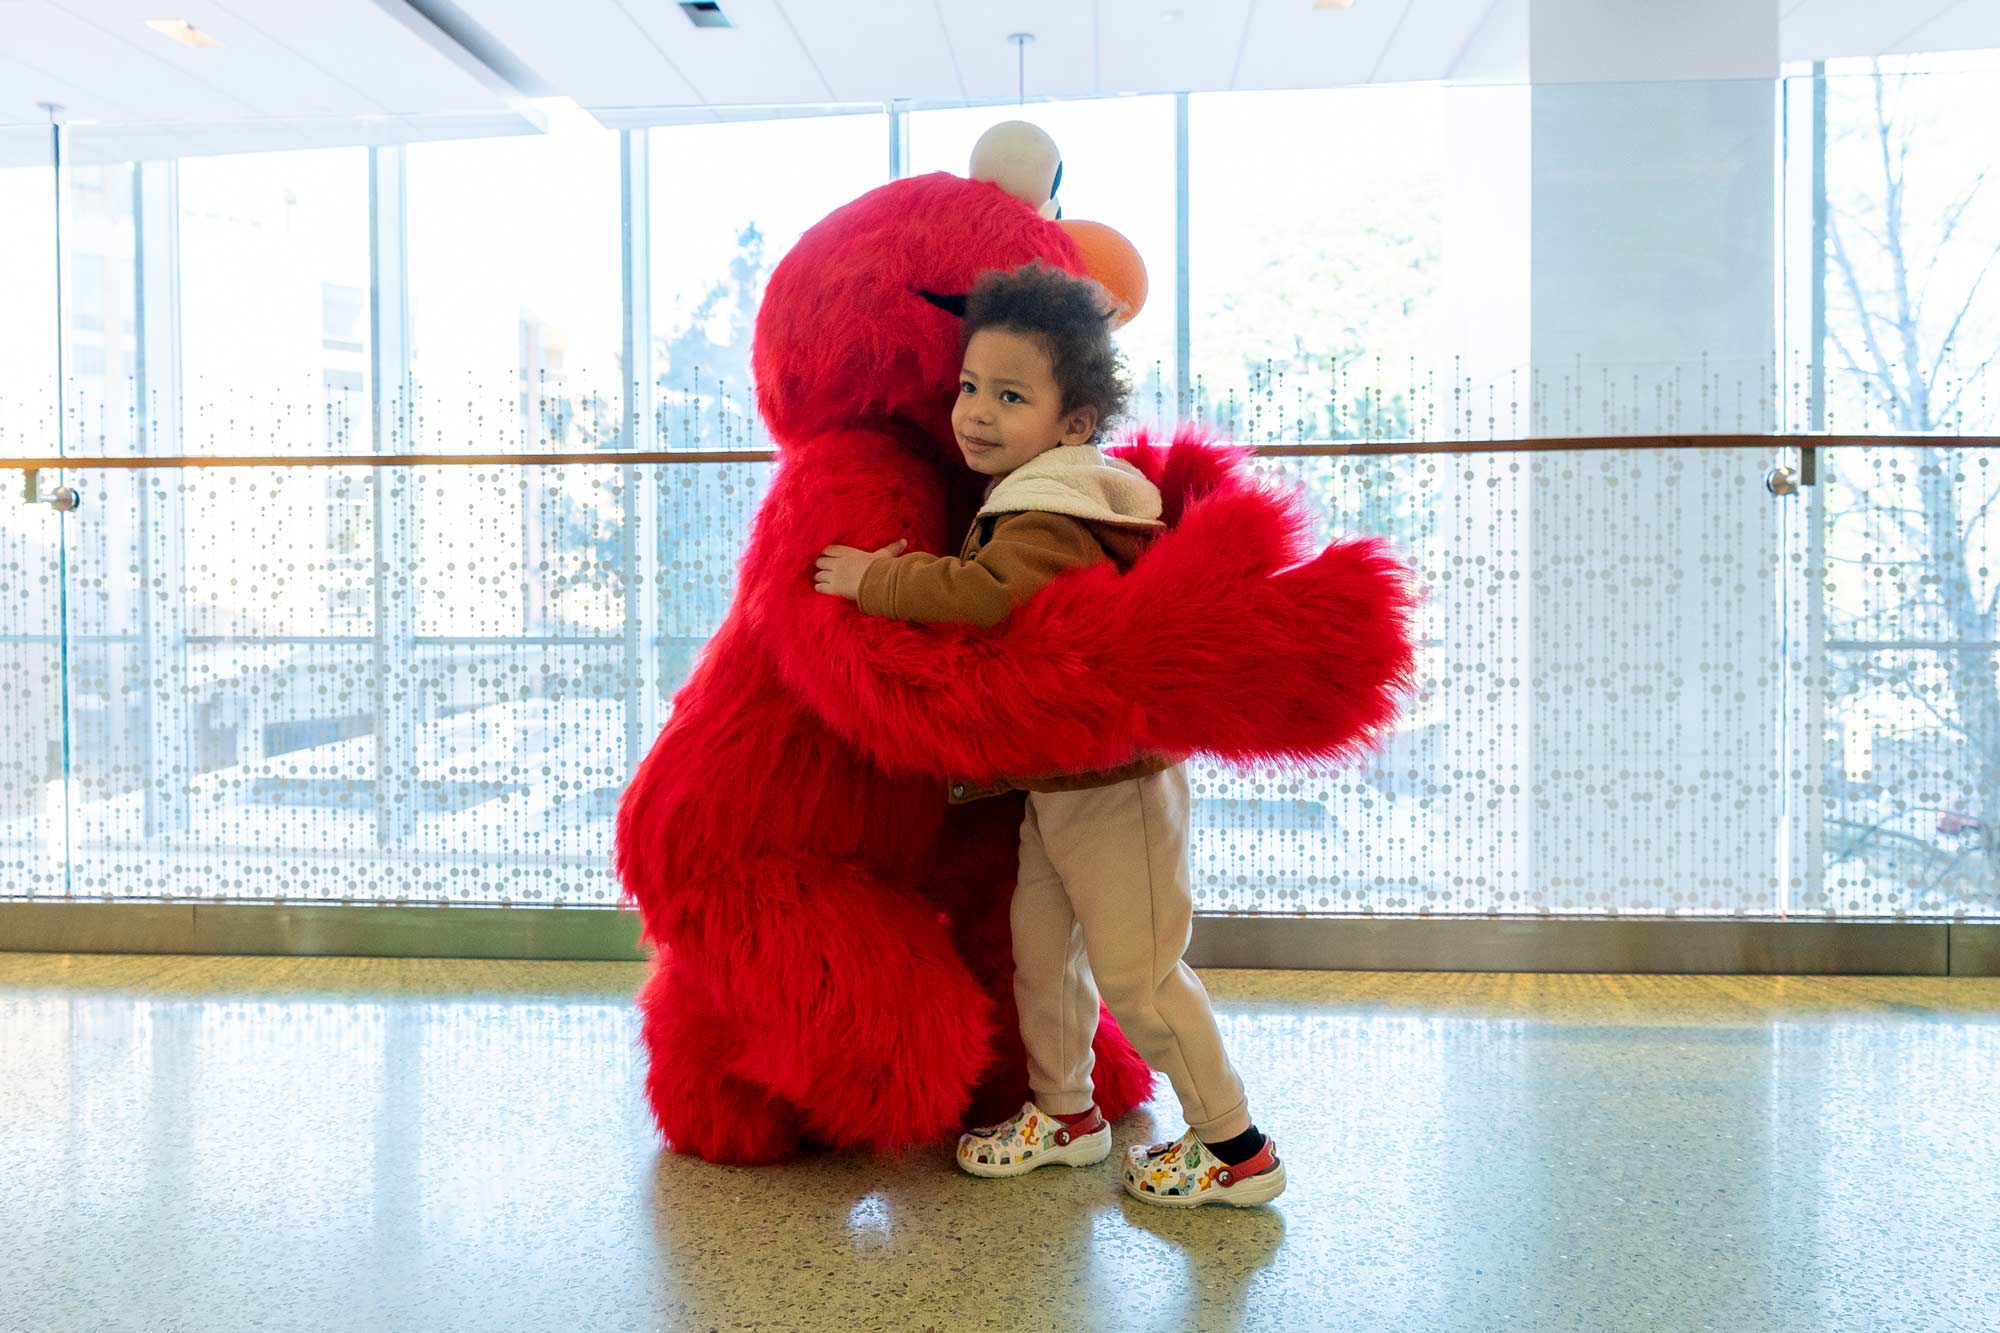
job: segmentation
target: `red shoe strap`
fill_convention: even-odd
[[[1062,1126],[1058,1133],[1059,1142],[1066,1144],[1073,1139],[1087,1136],[1098,1132],[1105,1124],[1098,1108],[1093,1106],[1085,1112],[1067,1116],[1051,1116]]]
[[[1260,1175],[1278,1166],[1274,1141],[1267,1136],[1263,1147],[1252,1157],[1238,1164],[1224,1166],[1219,1182],[1225,1186]]]

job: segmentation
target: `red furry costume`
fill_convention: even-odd
[[[1066,232],[996,186],[941,173],[890,183],[837,210],[805,234],[774,272],[756,324],[754,361],[761,412],[782,454],[739,571],[736,600],[623,798],[617,825],[618,870],[659,956],[640,997],[652,1112],[672,1148],[719,1162],[775,1162],[809,1144],[886,1150],[955,1133],[972,1118],[1001,1118],[1026,1099],[1025,1063],[1014,1021],[1008,915],[1022,807],[1019,795],[949,808],[946,779],[1110,766],[1141,748],[1237,757],[1340,757],[1380,735],[1411,669],[1403,571],[1375,542],[1342,543],[1314,557],[1298,499],[1250,483],[1239,453],[1180,438],[1170,449],[1140,441],[1117,449],[1162,487],[1169,529],[1125,577],[1104,566],[1062,578],[1000,626],[985,631],[879,620],[813,590],[814,559],[832,542],[871,549],[904,537],[918,550],[954,551],[986,481],[963,467],[948,426],[959,361],[958,318],[947,308],[981,273],[1038,259],[1083,272]],[[1113,1119],[1149,1096],[1152,1076],[1107,1016],[1096,1037],[1098,1102]]]

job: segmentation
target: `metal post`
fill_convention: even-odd
[[[67,329],[65,317],[68,266],[64,237],[64,189],[65,183],[63,105],[52,102],[38,103],[49,119],[52,199],[54,286],[55,410],[55,452],[59,458],[66,453],[65,369]]]
[[[1810,330],[1808,352],[1808,431],[1826,430],[1825,377],[1827,207],[1826,180],[1826,77],[1824,60],[1812,65],[1811,156],[1811,227]]]
[[[888,120],[889,175],[891,179],[901,179],[909,174],[907,103],[901,99],[893,99],[886,104]]]
[[[1824,906],[1827,739],[1827,626],[1824,572],[1826,568],[1826,486],[1821,483],[1811,445],[1801,450],[1806,502],[1799,517],[1806,524],[1804,583],[1805,637],[1801,685],[1803,693],[1802,775],[1790,785],[1800,799],[1798,864],[1802,867],[1800,886],[1807,902],[1817,910]],[[1827,132],[1825,62],[1813,63],[1811,130],[1811,262],[1808,430],[1822,431],[1826,429],[1825,376],[1827,211],[1826,166]],[[1790,875],[1781,882],[1789,894]]]
[[[420,724],[415,657],[414,561],[416,542],[415,476],[411,469],[375,467],[372,471],[375,609],[373,683],[376,726],[374,805],[378,846],[393,847],[408,838],[416,827],[417,731]],[[405,152],[401,146],[370,149],[370,200],[372,413],[377,451],[396,452],[409,448],[414,429],[415,403],[410,367],[410,335],[406,248]]]
[[[60,823],[62,892],[68,896],[74,889],[75,849],[73,770],[73,702],[68,600],[67,519],[58,517],[56,547],[57,579],[58,688],[60,709],[60,776],[55,788],[61,799]],[[64,240],[66,171],[64,160],[65,133],[60,104],[49,102],[40,104],[50,120],[51,176],[53,203],[55,286],[55,383],[56,451],[59,458],[67,454],[67,405],[66,348],[68,335],[65,306],[68,255]],[[67,486],[67,478],[58,472],[58,486]]]
[[[1190,227],[1189,204],[1189,94],[1183,92],[1175,95],[1176,324],[1175,344],[1176,414],[1178,419],[1187,420],[1193,415],[1194,407],[1191,368]]]
[[[619,551],[624,590],[625,623],[623,632],[626,772],[634,772],[661,724],[661,602],[659,466],[628,465],[622,471],[622,517]],[[654,375],[651,358],[650,297],[649,144],[646,131],[622,131],[621,135],[623,328],[622,351],[626,396],[619,448],[631,450],[649,448],[654,412]]]

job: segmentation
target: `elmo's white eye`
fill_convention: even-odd
[[[1060,183],[1062,159],[1053,139],[1039,127],[1025,121],[1008,121],[994,126],[981,135],[971,153],[969,178],[993,183],[1047,217],[1055,215],[1054,198]]]

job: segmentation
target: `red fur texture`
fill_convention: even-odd
[[[984,483],[961,465],[947,425],[958,365],[957,320],[921,294],[961,295],[980,273],[1037,259],[1080,271],[1063,231],[993,187],[941,174],[893,182],[838,210],[807,232],[772,274],[752,349],[761,409],[782,454],[741,565],[736,600],[626,792],[618,814],[617,868],[658,955],[641,997],[651,1110],[670,1147],[718,1162],[777,1162],[811,1145],[891,1151],[1010,1113],[1027,1094],[1013,1007],[1007,910],[1015,869],[1021,797],[948,807],[947,780],[1110,764],[1142,747],[1233,758],[1341,759],[1381,736],[1412,671],[1405,573],[1379,543],[1360,541],[1312,552],[1300,497],[1254,482],[1233,451],[1185,430],[1168,446],[1141,435],[1119,449],[1162,487],[1171,528],[1124,578],[1100,569],[1067,576],[993,630],[916,626],[874,618],[812,589],[813,561],[828,543],[954,550]],[[1096,1037],[1098,1101],[1113,1119],[1149,1097],[1153,1077],[1106,1014]]]

